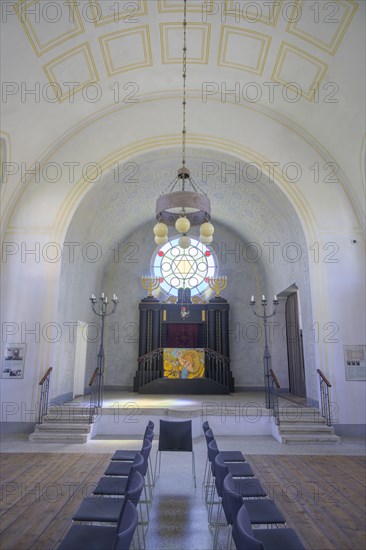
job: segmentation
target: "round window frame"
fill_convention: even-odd
[[[164,273],[161,268],[161,264],[167,252],[167,251],[179,246],[178,243],[180,236],[179,234],[171,237],[168,242],[163,245],[157,247],[152,256],[150,265],[150,269],[152,277],[158,278],[162,277],[164,281],[159,284],[159,291],[168,297],[178,297],[178,289],[165,281]],[[201,297],[211,290],[205,279],[208,277],[216,277],[218,271],[217,256],[208,246],[201,242],[195,237],[190,236],[191,241],[194,241],[193,246],[201,251],[204,260],[208,264],[206,274],[198,284],[193,287],[189,286],[185,286],[185,288],[190,288],[192,297],[199,296]],[[164,256],[160,258],[159,254],[160,250],[164,252]],[[210,252],[210,256],[206,256],[206,252]],[[157,258],[159,262],[157,266],[156,263]]]

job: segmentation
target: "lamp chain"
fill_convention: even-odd
[[[183,56],[183,118],[182,141],[182,155],[183,159],[182,161],[183,167],[185,167],[186,145],[186,87],[187,65],[187,12],[187,0],[184,0],[184,16],[183,27],[184,33]],[[184,176],[183,178],[183,188],[184,186]]]

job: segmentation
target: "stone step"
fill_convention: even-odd
[[[295,444],[299,443],[306,444],[340,444],[340,439],[338,436],[331,434],[320,434],[322,433],[316,434],[312,433],[310,434],[287,434],[281,435],[282,443],[285,444],[289,444],[293,443]]]
[[[48,414],[44,417],[44,421],[46,422],[53,423],[57,423],[61,422],[62,423],[69,422],[83,424],[88,424],[89,422],[89,415],[90,414],[86,413],[83,415],[54,415]]]
[[[302,424],[298,423],[294,425],[293,423],[280,423],[279,430],[281,434],[284,433],[329,433],[334,434],[334,428],[323,423],[312,423]]]
[[[307,410],[295,411],[283,410],[282,411],[280,407],[279,414],[280,420],[290,422],[317,422],[321,423],[324,422],[324,418],[321,415],[318,410]]]
[[[49,423],[44,423],[35,425],[35,432],[40,433],[38,432],[67,433],[90,433],[91,429],[90,424],[81,423],[57,423],[53,422]]]
[[[58,444],[56,443],[65,444],[83,444],[87,442],[89,438],[89,434],[81,433],[59,433],[35,432],[29,435],[29,440],[33,442],[46,443],[51,443]]]

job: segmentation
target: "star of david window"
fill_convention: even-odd
[[[215,276],[216,268],[216,264],[214,255],[205,245],[194,238],[190,237],[191,245],[184,249],[178,246],[178,242],[179,238],[174,238],[167,243],[160,247],[154,255],[151,266],[154,277],[162,278],[160,285],[160,290],[167,295],[178,296],[178,288],[185,288],[191,290],[191,296],[202,295],[209,287],[206,278]]]

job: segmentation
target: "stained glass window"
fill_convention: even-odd
[[[214,255],[206,245],[191,237],[190,238],[191,244],[187,249],[180,248],[178,244],[179,236],[160,247],[152,259],[152,269],[154,277],[161,277],[163,280],[160,285],[161,290],[167,295],[178,296],[178,288],[190,288],[192,296],[203,294],[208,288],[207,277],[215,277],[216,264]]]

